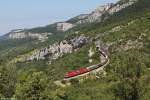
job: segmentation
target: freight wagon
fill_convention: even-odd
[[[65,74],[64,78],[68,78],[76,76],[82,74],[89,72],[90,70],[86,68],[82,68],[76,71],[69,72]]]

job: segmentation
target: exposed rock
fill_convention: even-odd
[[[109,47],[108,44],[104,43],[101,39],[97,39],[95,42],[96,47],[100,50],[104,52],[104,53],[108,55],[108,51]]]
[[[107,56],[108,54],[108,52],[109,46],[104,43],[101,39],[97,39],[95,42],[96,47],[102,52],[106,54]],[[102,63],[106,61],[106,57],[105,56],[101,54],[100,57],[101,64]]]
[[[87,39],[88,41],[88,38],[82,35],[81,36],[73,38],[74,39],[69,40],[73,47],[73,49],[81,48],[87,41],[88,43]]]
[[[92,47],[90,47],[88,57],[89,55],[90,60],[89,58],[89,63],[92,63],[93,61],[92,57],[93,57],[95,53]]]
[[[91,48],[90,48],[88,56],[91,57],[95,54],[94,50]]]
[[[83,17],[85,18],[80,20],[76,23],[78,24],[85,23],[89,22],[87,23],[96,22],[94,21],[99,22],[100,22],[106,19],[111,15],[117,12],[118,12],[123,9],[134,4],[137,0],[128,0],[130,1],[121,4],[117,3],[119,4],[114,4],[110,3],[106,5],[102,6],[100,6],[91,13],[88,15],[86,15],[86,17]]]
[[[74,25],[69,23],[63,22],[61,23],[57,23],[57,30],[60,31],[66,31],[72,28]]]
[[[31,54],[31,56],[27,57],[27,59],[28,61],[33,60],[48,59],[50,64],[53,60],[58,59],[58,58],[63,56],[63,55],[71,53],[78,48],[79,48],[86,44],[87,42],[88,44],[88,38],[82,35],[81,36],[77,36],[74,38],[69,40],[65,40],[58,43],[58,42],[52,45],[50,45],[47,47],[40,50],[36,51]]]
[[[113,28],[111,28],[113,29],[109,31],[110,33],[115,32],[117,32],[121,30],[122,28],[122,26],[117,26]]]
[[[136,2],[138,0],[128,0],[130,1],[122,4],[118,4],[114,6],[110,9],[108,11],[109,14],[113,14],[129,6],[130,6]]]
[[[12,30],[11,33],[10,31],[8,35],[9,39],[18,39],[29,38],[27,37],[40,40],[42,42],[44,42],[47,38],[48,40],[48,35],[52,35],[54,33],[47,33],[49,32],[41,33],[37,33],[29,32],[28,30],[22,29],[15,29],[17,30]],[[61,31],[64,32],[68,30],[73,27],[74,27],[74,25],[69,23],[63,22],[59,22],[61,23],[57,23],[56,26],[57,31]]]
[[[53,33],[39,33],[41,34],[37,33],[25,32],[12,32],[9,34],[9,38],[12,39],[21,39],[31,37],[29,38],[37,39],[43,42],[44,41],[47,39],[48,39],[48,35],[51,35]]]
[[[102,19],[103,13],[104,15],[107,11],[112,5],[113,4],[106,4],[108,5],[100,6],[94,11],[87,16],[86,17],[86,18],[77,22],[78,24],[83,23],[90,22],[90,23],[98,20],[99,21],[103,20]]]

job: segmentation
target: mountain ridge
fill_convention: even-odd
[[[53,24],[48,25],[44,27],[35,28],[29,29],[22,29],[19,31],[12,31],[8,33],[8,38],[13,39],[17,39],[29,37],[34,38],[36,38],[41,41],[45,41],[48,37],[48,35],[52,35],[53,34],[67,32],[67,31],[72,29],[72,28],[81,24],[91,23],[96,22],[102,22],[106,19],[111,15],[114,13],[115,13],[129,6],[130,6],[136,2],[138,1],[136,0],[130,0],[127,2],[119,3],[115,4],[111,3],[101,6],[97,7],[95,10],[88,14],[82,14],[68,20],[63,22],[57,22]],[[43,35],[40,35],[41,34]]]

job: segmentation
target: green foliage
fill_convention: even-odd
[[[113,92],[117,95],[116,96],[120,97],[121,100],[140,100],[140,96],[143,94],[142,91],[143,93],[142,89],[142,85],[138,82],[142,81],[140,79],[146,69],[146,65],[143,62],[142,56],[139,52],[133,51],[129,51],[128,53],[123,53],[119,55],[122,55],[118,58],[123,60],[117,61],[116,60],[114,71],[116,74],[117,77],[118,75],[119,80],[117,84],[116,83],[116,88],[114,89],[115,91]],[[125,57],[128,56],[127,58]]]
[[[111,16],[106,20],[102,23],[85,24],[77,26],[69,32],[60,34],[56,31],[56,27],[55,25],[32,29],[31,32],[53,32],[57,33],[51,36],[50,36],[48,40],[43,43],[39,43],[35,40],[26,39],[22,40],[10,40],[0,44],[0,65],[1,63],[0,72],[0,97],[12,97],[12,95],[20,100],[20,99],[27,100],[91,100],[149,100],[150,96],[150,71],[147,69],[150,68],[150,58],[149,54],[150,48],[149,42],[150,44],[149,36],[150,30],[149,25],[150,27],[150,5],[149,7],[150,1],[148,0],[140,0],[137,3]],[[55,81],[63,79],[65,73],[71,71],[78,69],[82,67],[86,67],[90,65],[88,61],[89,59],[88,55],[88,51],[94,44],[89,44],[81,48],[77,51],[71,54],[65,55],[61,58],[60,58],[49,66],[45,60],[20,63],[16,63],[17,70],[9,65],[6,66],[6,62],[9,62],[9,59],[12,59],[18,55],[27,53],[33,49],[37,48],[38,49],[44,47],[57,41],[63,40],[67,35],[69,39],[70,38],[75,36],[74,31],[79,30],[81,34],[85,34],[90,37],[98,34],[102,36],[102,40],[113,45],[109,48],[110,56],[109,54],[110,64],[104,68],[107,74],[105,76],[101,75],[100,79],[89,79],[79,82],[76,80],[71,80],[73,85],[63,88],[59,87],[54,84]],[[134,49],[125,50],[125,45],[129,41],[137,41],[144,44],[139,48],[133,46]],[[103,34],[103,32],[106,32],[117,26],[123,26],[120,31],[115,32],[111,32],[108,34]],[[94,61],[92,64],[99,63],[99,56],[97,52],[93,57]],[[73,19],[69,20],[73,23],[78,20],[77,19]],[[132,21],[134,22],[129,25],[127,24]],[[118,3],[127,2],[124,0]],[[5,56],[8,60],[4,60]],[[15,85],[15,80],[18,82]],[[122,45],[123,49],[120,48]]]
[[[12,40],[4,40],[0,42],[0,53],[1,51],[0,56],[1,58],[6,57],[7,59],[11,59],[16,56],[19,55],[20,55],[32,50],[36,45],[35,42],[36,41],[29,38],[26,39],[22,39]]]
[[[41,100],[46,99],[44,95],[43,96],[43,92],[44,92],[48,82],[47,80],[47,76],[42,72],[35,72],[28,74],[24,73],[26,74],[18,80],[20,81],[16,84],[16,88],[15,97],[20,100],[24,99],[25,100]]]
[[[14,65],[0,65],[0,96],[8,98],[10,97],[14,94],[16,79],[17,75],[16,74],[16,69]]]
[[[25,71],[29,70],[33,68],[34,69],[36,69],[40,71],[46,71],[46,70],[49,66],[47,62],[48,61],[42,60],[38,61],[34,61],[26,62],[20,62],[16,63],[17,70],[24,71]]]
[[[74,85],[68,88],[67,87],[66,93],[69,99],[70,100],[100,100],[98,99],[105,100],[119,100],[115,97],[114,97],[113,93],[111,91],[111,83],[107,83],[107,81],[99,79],[95,80],[90,79],[92,80],[87,80],[83,82],[81,82],[77,85]]]
[[[72,71],[76,70],[80,68],[84,68],[90,65],[96,64],[99,63],[100,59],[99,61],[99,57],[95,56],[93,58],[93,63],[89,63],[88,51],[93,44],[89,44],[85,46],[84,47],[79,49],[79,50],[74,52],[71,54],[65,55],[61,58],[56,61],[55,61],[50,65],[49,66],[48,70],[47,70],[49,78],[51,79],[49,80],[58,80],[64,77],[64,74],[70,71]]]

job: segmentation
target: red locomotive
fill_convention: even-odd
[[[106,59],[106,61],[102,63],[97,64],[86,68],[82,68],[76,71],[68,72],[67,75],[66,73],[64,77],[65,79],[77,76],[88,72],[92,71],[101,67],[105,65],[106,64],[108,64],[106,63],[110,60],[108,60],[108,56],[105,55],[105,52],[104,52],[100,50],[100,52]]]
[[[86,68],[82,68],[76,71],[69,72],[66,74],[65,74],[64,78],[68,78],[72,77],[85,73],[89,72],[90,70]]]

